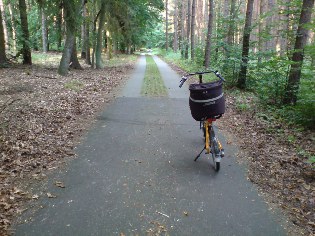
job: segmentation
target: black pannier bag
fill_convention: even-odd
[[[222,86],[222,82],[220,79],[219,81],[209,82],[211,83],[192,84],[189,86],[190,94],[189,104],[192,116],[196,121],[200,121],[209,118],[214,118],[224,114],[225,110],[225,101]]]

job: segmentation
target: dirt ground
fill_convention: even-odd
[[[0,69],[0,198],[0,235],[8,234],[13,217],[21,213],[25,210],[25,202],[39,198],[22,187],[20,183],[30,179],[35,180],[45,177],[47,173],[62,164],[64,159],[74,157],[73,149],[80,136],[100,110],[115,97],[115,89],[123,84],[133,68],[134,62],[126,60],[122,63],[114,66],[108,66],[101,70],[94,70],[85,65],[83,70],[71,70],[68,77],[60,77],[57,73],[57,64],[51,63],[36,64],[30,67],[19,65],[14,65],[10,68]],[[286,125],[259,115],[260,111],[256,109],[241,110],[237,106],[237,98],[227,92],[227,112],[217,123],[230,142],[234,142],[240,147],[239,160],[248,167],[248,179],[257,185],[270,207],[277,206],[287,215],[295,227],[292,232],[299,232],[305,235],[315,235],[315,167],[308,163],[302,150],[315,154],[314,139],[314,132],[308,131],[302,131],[295,133]],[[241,102],[252,105],[253,101],[250,97]],[[183,75],[183,70],[178,72]],[[292,136],[296,138],[287,139]]]

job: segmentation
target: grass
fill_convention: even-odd
[[[146,71],[142,88],[141,93],[142,95],[149,96],[167,96],[167,90],[161,77],[160,73],[156,64],[152,56],[146,56],[146,60],[147,62],[146,67]]]
[[[36,52],[32,52],[32,62],[35,64],[45,65],[50,64],[58,64],[60,61],[62,54],[60,53],[51,53],[53,52],[48,53],[44,54],[46,53]]]
[[[107,57],[107,55],[103,54],[103,58],[105,67],[117,67],[128,64],[128,63],[135,62],[137,60],[138,56],[136,55],[131,55],[121,54],[113,55],[113,56],[110,60],[106,59]]]
[[[84,87],[84,84],[81,82],[76,80],[72,80],[72,81],[65,83],[64,87],[69,90],[72,90],[77,92]]]

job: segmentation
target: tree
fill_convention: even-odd
[[[196,0],[192,0],[192,6],[191,23],[191,60],[194,60],[195,58],[195,33],[196,17]]]
[[[189,44],[190,34],[191,28],[190,30],[191,22],[191,0],[188,0],[187,18],[187,22],[186,33],[187,34],[185,46],[185,59],[188,59]]]
[[[64,48],[61,60],[59,65],[58,72],[61,75],[67,75],[70,64],[71,56],[73,52],[73,49],[75,45],[75,37],[77,21],[76,19],[76,15],[78,12],[76,8],[76,1],[74,0],[66,0],[68,1],[63,1],[64,15],[66,23],[66,39]]]
[[[44,53],[47,53],[48,49],[48,38],[46,18],[45,7],[45,0],[38,0],[39,7],[40,11],[41,19],[42,37],[42,48]]]
[[[7,61],[5,50],[5,39],[3,27],[2,18],[2,12],[0,8],[0,66]]]
[[[210,64],[211,45],[211,41],[213,25],[213,21],[214,7],[214,2],[213,0],[209,0],[209,13],[208,28],[206,41],[205,54],[204,64],[205,68],[208,68]]]
[[[9,39],[7,27],[5,16],[5,11],[3,3],[3,0],[0,0],[0,7],[2,18],[3,29],[5,41],[5,45],[6,49],[9,49]]]
[[[22,48],[23,60],[23,64],[26,64],[31,65],[32,63],[31,52],[29,40],[29,32],[28,27],[27,12],[26,7],[25,0],[19,0],[19,7],[21,24],[22,34]]]
[[[177,52],[178,48],[178,0],[175,0],[174,15],[174,22],[173,20],[174,26],[174,31],[173,48],[174,52]]]
[[[99,18],[99,23],[97,37],[96,46],[95,57],[96,65],[96,69],[100,69],[104,67],[103,61],[101,56],[102,52],[103,38],[103,30],[105,22],[105,10],[106,5],[105,4],[105,0],[102,0],[100,9]]]
[[[81,34],[81,58],[84,59],[86,58],[86,46],[88,38],[87,37],[87,28],[86,30],[87,25],[87,21],[86,17],[87,13],[86,0],[82,0],[82,17]]]
[[[11,33],[12,33],[13,49],[15,52],[16,50],[16,34],[15,19],[15,15],[14,17],[12,6],[10,2],[8,3],[8,7],[10,15],[10,19],[12,31]]]
[[[169,45],[168,38],[168,26],[169,28],[168,23],[168,0],[165,0],[165,15],[166,13],[165,18],[165,29],[166,27],[165,36],[165,42],[166,40],[165,47],[166,51],[168,51],[168,43]]]
[[[251,25],[252,13],[254,0],[248,0],[247,2],[247,6],[245,22],[244,30],[243,35],[242,57],[241,67],[240,69],[238,81],[237,86],[241,89],[245,89],[246,87],[247,66],[248,62],[249,46],[250,39]]]
[[[292,63],[290,71],[289,76],[288,82],[285,90],[285,94],[283,102],[285,104],[296,104],[297,100],[297,96],[299,88],[300,83],[301,71],[303,62],[304,54],[303,50],[307,42],[308,34],[308,29],[304,26],[311,21],[312,9],[314,5],[314,0],[303,0],[302,8],[300,16],[298,29],[297,31],[295,44],[294,48],[294,52],[292,58]]]

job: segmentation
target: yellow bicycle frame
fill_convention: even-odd
[[[209,119],[209,120],[204,121],[205,135],[205,144],[206,154],[210,154],[211,150],[210,138],[211,139],[209,132],[209,129],[212,125],[213,121]],[[222,150],[222,146],[219,140],[218,139],[219,149],[220,150]]]

